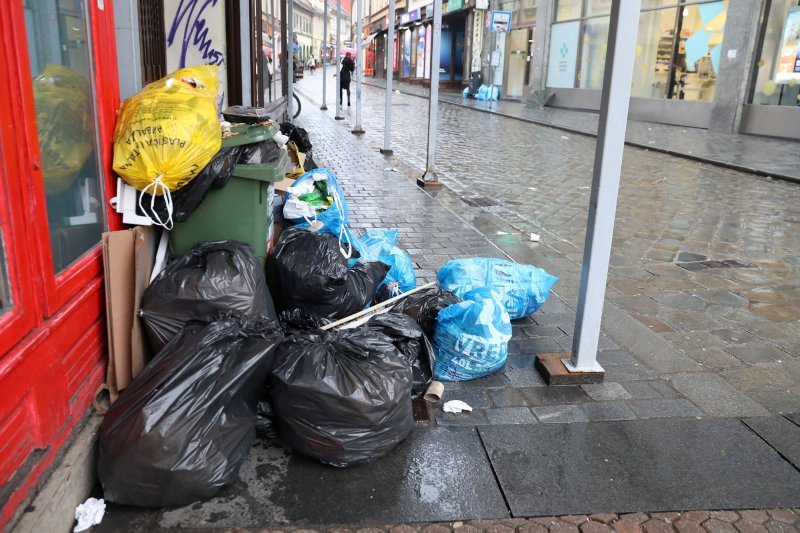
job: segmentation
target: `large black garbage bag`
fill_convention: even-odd
[[[312,149],[313,148],[306,130],[289,122],[280,123],[280,130],[283,134],[288,136],[290,141],[294,142],[300,152],[307,154],[311,153]]]
[[[200,318],[220,312],[235,311],[251,317],[265,316],[277,322],[277,317],[260,262],[251,246],[237,241],[209,241],[197,244],[185,255],[170,263],[147,288],[143,295],[140,316],[153,353],[158,353],[188,320]]]
[[[171,194],[173,205],[172,219],[176,222],[185,222],[204,199],[210,189],[220,189],[226,185],[241,155],[242,147],[236,146],[221,149],[201,172],[185,186]],[[142,193],[146,197],[140,202],[147,215],[154,219],[153,212],[161,220],[168,221],[169,213],[163,196],[152,196],[146,193]]]
[[[276,349],[284,337],[276,323],[268,319],[229,316],[212,323],[192,321],[164,348],[123,392],[106,414],[100,430],[98,472],[106,500],[121,504],[154,507],[183,505],[210,497],[237,478],[238,471],[254,440],[256,407]]]
[[[367,326],[374,330],[382,333],[393,339],[393,343],[406,358],[412,368],[413,378],[411,397],[414,399],[424,395],[433,377],[435,364],[435,357],[433,348],[428,338],[413,318],[404,314],[394,313],[386,313],[374,316],[367,322]]]
[[[340,245],[337,236],[294,228],[290,228],[282,233],[275,250],[267,262],[267,277],[279,311],[301,309],[311,316],[333,320],[346,317],[363,309],[374,299],[378,286],[384,278],[390,267],[378,261],[357,263],[352,269],[348,269],[347,260],[339,250]]]
[[[392,312],[406,314],[412,318],[417,322],[428,337],[432,339],[435,329],[437,316],[441,310],[462,300],[449,291],[445,291],[437,288],[431,287],[431,288],[419,291],[401,300],[393,307]]]
[[[371,460],[386,455],[409,434],[414,425],[411,401],[412,371],[407,359],[395,346],[392,338],[368,327],[337,332],[314,331],[292,335],[278,350],[269,382],[271,401],[278,422],[280,438],[295,450],[333,466],[343,467]]]

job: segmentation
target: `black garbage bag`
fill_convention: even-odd
[[[299,331],[306,331],[316,329],[332,321],[316,316],[311,315],[301,309],[282,310],[279,315],[279,321],[286,335]]]
[[[269,400],[269,392],[266,386],[260,400],[258,402],[256,410],[255,431],[257,437],[269,441],[274,441],[277,437],[277,431],[274,420],[274,413]]]
[[[347,260],[339,250],[339,242],[336,236],[294,228],[283,231],[275,250],[267,263],[267,277],[269,285],[273,290],[276,304],[279,311],[300,309],[313,317],[335,320],[346,317],[363,309],[373,301],[378,286],[385,277],[390,267],[383,263],[375,261],[357,263],[352,269],[348,269]]]
[[[263,164],[275,162],[281,157],[281,150],[275,141],[270,139],[263,141],[242,146],[241,156],[238,161],[241,164]]]
[[[445,291],[434,287],[419,291],[401,300],[393,307],[392,312],[406,314],[412,318],[417,322],[428,337],[432,339],[435,329],[437,316],[441,310],[453,304],[461,302],[462,300],[449,291]]]
[[[266,316],[277,323],[277,317],[260,262],[251,246],[237,241],[209,241],[200,243],[190,249],[188,253],[169,264],[146,289],[142,298],[142,308],[139,313],[153,353],[158,353],[188,320],[200,318],[220,312],[234,311],[249,316]]]
[[[295,124],[288,122],[280,123],[280,130],[284,135],[288,136],[290,141],[294,142],[300,152],[308,154],[312,151],[312,145],[308,133],[305,129],[295,125]]]
[[[408,436],[414,425],[411,401],[412,371],[407,359],[395,346],[391,337],[367,327],[336,332],[317,331],[294,334],[279,347],[269,381],[271,401],[278,422],[280,438],[295,450],[333,466],[343,467],[371,460],[385,455]]]
[[[222,148],[199,174],[185,186],[170,194],[173,204],[172,218],[176,222],[185,222],[197,208],[211,189],[220,189],[226,185],[240,157],[242,150],[241,145],[236,147]],[[169,213],[163,196],[152,196],[146,193],[142,193],[145,197],[140,201],[145,213],[153,219],[168,220]]]
[[[263,317],[251,318],[230,315],[213,322],[192,321],[164,348],[123,392],[106,414],[100,429],[98,475],[106,500],[121,504],[151,507],[183,505],[210,497],[237,478],[239,467],[247,455],[255,437],[254,423],[257,404],[277,347],[284,338],[277,324]]]
[[[398,313],[385,313],[371,317],[366,326],[382,333],[393,339],[394,346],[404,355],[411,366],[413,375],[413,382],[411,396],[413,400],[424,395],[433,377],[435,365],[435,359],[434,350],[428,338],[414,319],[407,315]]]

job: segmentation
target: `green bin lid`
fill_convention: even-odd
[[[279,130],[279,126],[276,124],[266,126],[262,124],[233,124],[231,128],[232,135],[229,137],[223,137],[221,147],[226,148],[250,144],[272,139]]]

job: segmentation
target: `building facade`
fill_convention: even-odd
[[[631,118],[717,130],[800,139],[800,102],[797,97],[800,81],[800,0],[643,0],[636,45],[630,112]],[[610,17],[611,0],[492,0],[492,9],[487,11],[487,29],[492,10],[505,11],[511,14],[510,32],[491,34],[483,48],[484,79],[488,76],[506,98],[527,99],[533,90],[551,89],[555,94],[549,105],[570,109],[599,110]],[[501,68],[502,77],[495,74]]]

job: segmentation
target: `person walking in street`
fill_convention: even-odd
[[[312,54],[308,60],[308,67],[312,75],[315,71],[316,67],[316,60],[313,54]]]
[[[345,58],[343,58],[341,62],[340,79],[340,93],[339,98],[340,102],[340,106],[343,105],[342,98],[342,92],[344,89],[347,93],[347,103],[348,107],[351,105],[350,100],[350,87],[351,75],[355,69],[355,63],[351,57],[351,53],[347,51]]]

